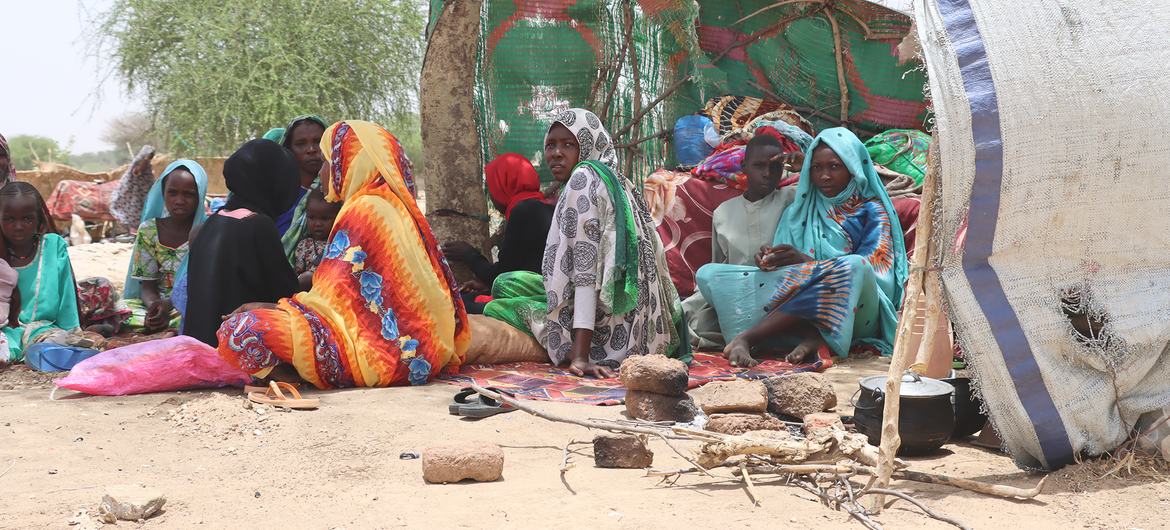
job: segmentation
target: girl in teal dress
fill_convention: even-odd
[[[3,328],[9,347],[7,358],[9,362],[20,362],[26,355],[33,355],[32,348],[60,345],[91,348],[100,337],[82,332],[80,328],[75,282],[65,240],[55,233],[49,233],[52,227],[51,220],[43,199],[35,187],[25,182],[9,182],[0,189],[0,232],[7,261],[18,273],[18,288],[21,295],[18,325]]]
[[[757,266],[710,264],[700,268],[695,277],[703,295],[715,308],[728,344],[724,352],[733,365],[746,366],[757,364],[751,353],[772,348],[787,348],[789,363],[806,361],[825,345],[834,355],[847,356],[852,346],[869,345],[886,355],[891,351],[908,268],[901,226],[864,144],[846,128],[825,129],[806,151],[795,202],[783,212],[772,247],[762,248],[756,259]]]

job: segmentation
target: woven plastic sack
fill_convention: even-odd
[[[917,186],[921,186],[925,175],[927,155],[930,145],[931,138],[929,134],[917,130],[893,129],[876,135],[865,142],[868,151],[873,162],[894,171],[912,178]]]
[[[680,118],[675,124],[673,138],[677,162],[681,167],[692,167],[700,163],[713,151],[714,147],[708,143],[708,137],[718,138],[714,131],[714,125],[710,118],[702,115],[688,115]]]
[[[964,354],[995,429],[1020,467],[1054,469],[1075,461],[1078,455],[1099,455],[1126,442],[1140,418],[1170,405],[1170,237],[1164,228],[1170,223],[1170,138],[1163,132],[1170,119],[1170,89],[1164,68],[1170,63],[1170,11],[1163,0],[1110,3],[1093,0],[1018,2],[1003,0],[916,0],[914,12],[929,76],[940,158],[941,194],[934,225],[947,306]]]
[[[250,381],[250,376],[223,360],[215,349],[191,337],[180,336],[172,338],[146,342],[106,351],[77,364],[69,375],[54,382],[59,387],[95,395],[127,395],[201,388],[212,388],[228,386],[242,386]]]

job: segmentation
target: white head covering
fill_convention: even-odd
[[[618,164],[617,153],[610,135],[603,126],[599,118],[591,111],[579,108],[572,108],[556,114],[550,128],[557,123],[562,124],[572,132],[578,140],[580,152],[580,161],[591,160],[599,161],[620,175]]]

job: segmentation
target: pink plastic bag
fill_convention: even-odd
[[[67,376],[55,381],[56,386],[94,395],[110,396],[172,391],[185,389],[242,386],[250,381],[250,376],[223,360],[215,349],[191,337],[179,336],[172,338],[145,342],[103,352],[76,365]]]

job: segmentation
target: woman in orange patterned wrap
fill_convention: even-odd
[[[322,137],[322,150],[327,158],[320,177],[327,201],[344,203],[335,223],[327,249],[315,273],[312,290],[279,301],[276,305],[255,306],[230,316],[219,330],[219,351],[222,357],[261,378],[281,361],[293,365],[301,377],[320,388],[424,384],[441,371],[459,369],[471,336],[466,313],[447,263],[415,199],[410,164],[396,138],[376,124],[360,121],[334,123]]]

